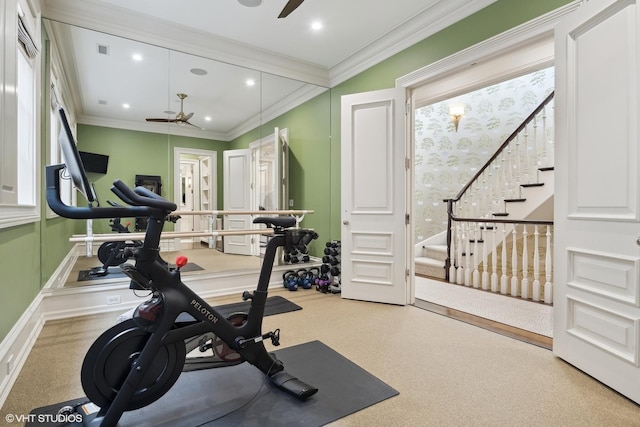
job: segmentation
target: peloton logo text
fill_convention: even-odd
[[[191,300],[191,305],[202,314],[210,321],[213,323],[217,323],[218,319],[217,317],[206,308],[201,305],[200,303],[195,300]]]

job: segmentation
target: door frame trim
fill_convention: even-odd
[[[180,200],[178,199],[180,192],[180,154],[187,154],[199,156],[209,156],[212,160],[213,173],[212,177],[215,181],[211,183],[211,206],[217,208],[217,204],[218,167],[217,151],[209,150],[195,149],[183,147],[179,147],[175,146],[173,150],[173,176],[174,190],[173,199],[179,206]]]
[[[407,92],[407,109],[412,113],[408,115],[406,136],[407,150],[407,156],[412,160],[415,156],[414,123],[413,112],[416,108],[413,92],[419,88],[463,71],[481,62],[483,63],[512,53],[518,50],[538,44],[543,40],[549,38],[553,44],[554,28],[564,17],[573,12],[582,4],[583,0],[575,0],[568,4],[453,54],[440,60],[402,76],[396,79],[396,88],[404,88]],[[414,205],[413,194],[415,190],[413,183],[414,169],[413,162],[409,161],[409,168],[407,172],[407,207],[410,217],[406,252],[411,280],[407,280],[407,295],[410,305],[415,302],[414,262],[409,260],[415,259]],[[504,80],[517,74],[525,74],[527,69],[541,68],[545,65],[553,65],[553,55],[530,61],[528,66],[510,70],[499,74],[496,78],[500,80]],[[471,84],[464,89],[473,90]]]

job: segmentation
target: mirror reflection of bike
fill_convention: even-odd
[[[106,242],[102,243],[98,249],[97,254],[99,260],[103,265],[100,267],[93,268],[90,273],[93,276],[106,276],[109,272],[109,267],[113,267],[118,266],[126,262],[130,259],[134,249],[142,246],[142,241],[138,240],[132,240],[128,239],[123,241]],[[130,229],[131,223],[128,221],[123,225],[120,217],[110,219],[109,224],[112,231],[121,234],[131,233]],[[174,223],[181,217],[177,216],[170,216],[166,219]],[[119,206],[117,203],[106,201],[112,206]],[[161,263],[167,264],[165,261],[160,258]]]

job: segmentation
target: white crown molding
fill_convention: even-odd
[[[266,123],[284,114],[307,101],[308,101],[328,90],[327,88],[309,85],[304,85],[293,92],[283,99],[264,110],[260,113],[241,125],[229,131],[227,135],[230,141],[246,133],[263,123]]]
[[[437,2],[434,6],[427,9],[397,27],[389,33],[330,68],[329,73],[330,88],[337,85],[413,45],[484,8],[495,2],[496,0],[452,0],[445,2]]]
[[[471,66],[481,60],[486,60],[505,51],[514,49],[542,37],[552,34],[555,25],[564,17],[575,10],[582,4],[582,0],[575,0],[570,3],[532,20],[504,32],[443,59],[396,79],[396,87],[413,88],[427,83],[431,80],[439,78],[451,71]]]
[[[126,9],[92,0],[42,0],[44,5],[42,17],[147,43],[244,67],[326,87],[329,83],[328,70],[324,67],[234,41]]]

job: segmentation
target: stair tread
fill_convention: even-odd
[[[414,260],[415,263],[425,265],[437,267],[444,267],[445,264],[444,261],[439,260],[431,258],[423,257],[416,257]]]
[[[424,250],[425,249],[442,250],[446,250],[447,246],[446,244],[436,244],[434,245],[423,245]]]

